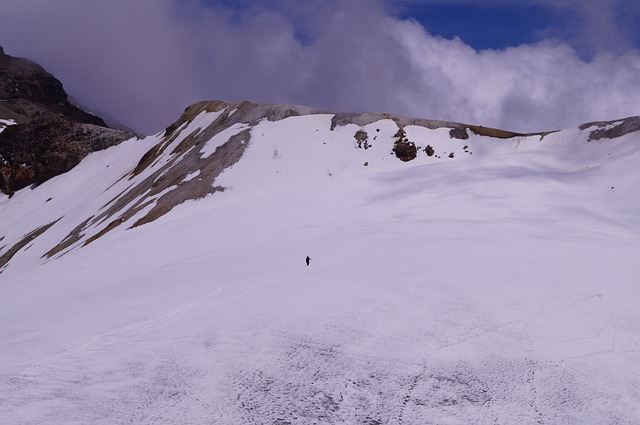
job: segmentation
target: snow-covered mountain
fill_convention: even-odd
[[[90,155],[69,172],[0,199],[0,422],[8,424],[72,423],[113,424],[395,424],[458,423],[493,424],[640,424],[640,314],[638,307],[640,232],[640,119],[636,117],[553,132],[524,135],[483,127],[379,114],[336,114],[298,106],[216,102],[196,103],[162,133],[142,139],[134,138]]]

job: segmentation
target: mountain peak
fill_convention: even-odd
[[[2,103],[0,110],[0,117],[8,110],[19,116],[18,121],[25,122],[50,113],[75,122],[106,126],[102,119],[79,109],[68,102],[68,96],[61,82],[37,63],[27,59],[8,55],[3,52],[0,56],[0,99]]]
[[[110,146],[133,136],[133,134],[108,129],[103,120],[76,107],[71,104],[61,82],[34,61],[8,55],[2,50],[0,57],[0,119],[3,123],[0,129],[0,191],[10,195],[20,189],[33,184],[39,184],[74,167],[90,152]]]

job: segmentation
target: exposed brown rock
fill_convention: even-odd
[[[372,146],[368,143],[368,133],[362,130],[359,130],[355,133],[354,138],[356,139],[357,147],[363,149],[367,150],[367,149]]]
[[[460,128],[452,128],[449,132],[451,138],[457,138],[455,139],[465,140],[469,138],[466,128],[458,127]]]
[[[226,190],[215,183],[215,179],[227,168],[239,161],[250,142],[250,128],[230,137],[228,141],[217,148],[213,154],[205,157],[200,153],[202,146],[220,132],[238,123],[244,123],[252,127],[266,117],[271,120],[277,120],[300,114],[296,108],[285,105],[262,105],[245,102],[237,104],[216,101],[197,103],[186,109],[178,121],[167,128],[164,137],[142,157],[129,177],[131,179],[146,171],[164,154],[168,160],[157,167],[147,176],[111,200],[101,208],[102,213],[84,223],[81,228],[77,228],[64,240],[75,240],[87,228],[93,226],[104,226],[100,231],[85,241],[85,245],[91,243],[110,231],[122,225],[144,209],[149,210],[133,224],[127,223],[131,228],[154,221],[185,201],[199,199],[209,194]],[[205,128],[196,128],[185,135],[187,125],[202,112],[218,112],[226,109],[214,122]],[[180,136],[181,140],[171,152],[166,151]],[[188,174],[199,171],[198,178],[187,179]],[[57,253],[60,249],[51,251]]]
[[[62,119],[50,119],[35,120],[28,124],[20,124],[7,127],[0,135],[0,155],[4,161],[0,165],[0,189],[5,193],[10,194],[29,185],[41,183],[57,175],[67,172],[81,161],[85,156],[91,152],[104,149],[131,137],[131,134],[89,124],[82,124]]]
[[[487,127],[472,125],[449,121],[423,119],[385,113],[337,113],[332,117],[330,130],[334,130],[336,127],[354,124],[363,127],[379,120],[388,119],[394,121],[399,128],[403,128],[412,125],[418,126],[430,129],[449,128],[455,132],[449,135],[458,138],[464,138],[463,133],[468,135],[468,130],[476,134],[496,138],[505,139],[522,136],[532,136],[537,135],[543,137],[554,132],[526,133],[520,133]]]
[[[61,83],[37,64],[26,59],[9,56],[0,48],[0,118],[14,120],[17,124],[6,127],[0,134],[0,189],[3,193],[11,195],[18,190],[33,184],[39,184],[55,176],[68,171],[80,162],[88,153],[107,148],[135,135],[129,133],[108,129],[102,119],[83,111],[69,103],[67,95]]]
[[[425,147],[425,152],[427,155],[428,156],[433,156],[435,152],[435,151],[431,145],[427,145],[426,149]]]
[[[27,59],[7,55],[2,51],[0,55],[0,98],[4,110],[8,110],[25,117],[29,120],[45,115],[49,112],[75,122],[92,124],[107,127],[102,119],[79,109],[68,102],[68,97],[61,82],[39,65]]]
[[[16,253],[17,253],[35,239],[39,236],[45,232],[56,223],[61,219],[59,219],[49,223],[41,226],[35,229],[29,233],[23,236],[22,239],[15,244],[3,253],[0,257],[0,274],[5,266],[6,266]]]
[[[417,148],[415,144],[407,139],[406,134],[401,127],[393,137],[397,139],[395,142],[392,150],[396,157],[402,161],[407,162],[412,160],[416,158],[417,154]]]
[[[590,133],[588,141],[599,140],[605,138],[610,139],[617,138],[630,133],[640,130],[640,116],[636,116],[614,121],[602,121],[583,124],[579,128],[583,130],[593,127],[598,127]]]

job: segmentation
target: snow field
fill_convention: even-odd
[[[513,142],[472,137],[465,142],[475,154],[438,159],[419,156],[414,162],[402,163],[389,154],[389,145],[375,140],[367,151],[354,148],[356,125],[327,131],[331,116],[318,115],[261,123],[252,129],[252,141],[242,160],[215,180],[230,189],[198,201],[187,202],[149,225],[113,232],[89,245],[39,266],[36,244],[0,275],[0,416],[5,424],[66,423],[211,424],[366,424],[639,423],[640,335],[636,298],[638,277],[638,180],[632,175],[639,159],[634,137],[587,143],[584,133],[574,130]],[[20,215],[41,205],[66,209],[65,219],[81,219],[81,206],[102,205],[101,193],[136,163],[151,141],[120,144],[123,155],[112,149],[92,155],[74,171],[0,203],[3,216],[18,224]],[[407,128],[408,139],[444,151],[449,141],[446,131]],[[367,125],[366,132],[388,140],[395,133],[391,121]],[[121,191],[127,184],[123,179],[110,190]],[[313,258],[310,268],[303,265],[306,254]]]

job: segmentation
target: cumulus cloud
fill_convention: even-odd
[[[605,49],[588,59],[581,58],[571,46],[554,41],[496,51],[476,51],[457,39],[448,40],[430,35],[417,22],[395,19],[383,3],[370,0],[303,0],[236,2],[233,7],[199,1],[157,0],[57,0],[24,0],[4,5],[0,18],[0,43],[9,54],[33,58],[62,80],[68,92],[90,107],[105,111],[144,133],[159,131],[176,119],[185,107],[198,100],[215,99],[304,104],[335,111],[378,111],[473,123],[521,131],[537,131],[567,127],[591,120],[614,119],[640,113],[636,103],[640,93],[640,52],[632,49],[609,51]]]
[[[395,32],[406,51],[411,52],[412,66],[421,77],[420,92],[414,92],[406,99],[409,109],[417,109],[429,92],[438,92],[440,87],[432,87],[434,83],[447,87],[448,97],[438,96],[434,100],[438,103],[442,97],[440,119],[454,115],[463,120],[520,131],[532,131],[570,126],[591,120],[619,118],[640,113],[635,99],[640,93],[640,55],[638,51],[630,51],[622,55],[603,52],[587,62],[579,58],[574,50],[566,45],[543,43],[497,51],[475,52],[458,40],[448,41],[431,37],[417,24],[397,22],[402,29]]]

